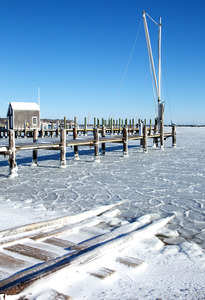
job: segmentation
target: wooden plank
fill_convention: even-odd
[[[58,271],[65,267],[76,266],[90,261],[117,248],[119,251],[126,246],[130,246],[136,238],[140,238],[144,237],[148,232],[150,235],[150,228],[152,233],[152,234],[156,234],[160,229],[173,219],[173,216],[156,221],[149,225],[137,231],[122,235],[118,236],[118,238],[110,240],[106,243],[101,244],[94,248],[90,248],[80,252],[66,255],[44,263],[36,265],[32,268],[27,269],[12,276],[0,282],[0,291],[9,295],[15,295],[19,293],[39,279],[41,279]]]
[[[29,264],[28,263],[24,261],[13,257],[4,253],[0,253],[0,267],[3,268],[15,270],[16,268],[20,268],[25,266]]]
[[[44,240],[44,243],[46,243],[54,245],[62,248],[67,249],[75,245],[76,245],[76,244],[70,241],[65,240],[53,237],[49,237],[51,238],[46,238],[48,239]]]
[[[45,232],[40,232],[29,237],[33,240],[36,241],[36,242],[46,238],[51,237],[62,235],[66,235],[78,230],[82,227],[87,225],[94,226],[100,223],[101,219],[97,217],[95,218],[93,218],[79,222],[75,224],[65,226],[52,230]]]
[[[115,260],[118,262],[120,262],[120,263],[130,267],[134,267],[135,268],[141,266],[143,264],[144,264],[146,263],[142,260],[136,258],[130,257],[119,257]]]
[[[108,211],[109,211],[115,207],[119,206],[122,202],[116,202],[118,203],[107,205],[101,206],[93,209],[90,211],[85,211],[81,213],[75,215],[67,216],[62,217],[50,220],[29,224],[26,225],[0,231],[0,237],[4,237],[27,232],[38,229],[44,229],[48,228],[52,226],[55,226],[74,223],[76,220],[81,221],[88,219],[95,216],[98,216]]]
[[[20,244],[16,244],[9,247],[7,247],[4,249],[15,253],[17,253],[26,256],[30,257],[35,258],[42,261],[47,261],[56,258],[57,255],[54,253],[47,251],[34,247],[33,247],[26,245]]]
[[[117,271],[110,269],[106,268],[102,268],[94,272],[89,272],[89,274],[95,277],[102,279],[104,279],[111,275],[115,273]]]

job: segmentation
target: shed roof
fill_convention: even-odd
[[[31,102],[10,102],[10,104],[13,110],[36,110],[34,111],[39,110],[40,112],[40,109],[39,104]]]

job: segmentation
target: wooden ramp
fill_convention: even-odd
[[[22,227],[14,229],[0,232],[0,293],[11,295],[18,294],[35,282],[66,267],[79,266],[107,253],[114,249],[118,250],[127,247],[137,239],[146,235],[146,230],[150,233],[150,228],[154,232],[169,222],[172,218],[156,221],[149,224],[136,221],[132,222],[123,222],[120,218],[119,202],[118,204],[105,206],[100,208],[71,217],[60,218],[52,221],[34,224],[25,226],[24,231]],[[122,258],[117,258],[116,261],[129,266],[136,267],[143,263],[140,259],[124,257]],[[103,267],[95,272],[91,272],[91,275],[103,279],[115,273],[115,270]],[[111,227],[114,219],[116,225]]]

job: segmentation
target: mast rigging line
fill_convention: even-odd
[[[145,13],[157,26],[161,24],[158,23],[145,12]]]
[[[130,56],[128,60],[128,62],[125,69],[124,74],[122,78],[120,86],[116,96],[116,100],[116,102],[115,100],[116,103],[119,98],[120,93],[125,79],[130,63],[132,58],[133,54],[138,38],[142,23],[142,18],[137,32],[137,34],[133,45]]]

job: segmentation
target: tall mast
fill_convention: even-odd
[[[160,104],[161,98],[161,18],[160,16],[159,23],[159,31],[158,46],[158,91],[159,89],[158,94],[158,101]]]
[[[144,10],[143,13],[143,18],[145,33],[149,57],[153,75],[155,86],[156,91],[158,100],[158,120],[160,123],[161,117],[161,18],[160,16],[159,23],[159,24],[152,19]],[[157,25],[159,26],[158,41],[158,84],[157,81],[155,69],[153,57],[152,52],[151,45],[148,28],[146,19],[146,15]]]
[[[159,93],[158,88],[156,75],[155,70],[154,62],[152,52],[150,39],[149,34],[146,18],[146,13],[147,12],[143,11],[143,18],[145,33],[147,45],[149,58],[150,60],[151,65],[154,79],[155,85],[156,90],[158,98],[159,100]]]

